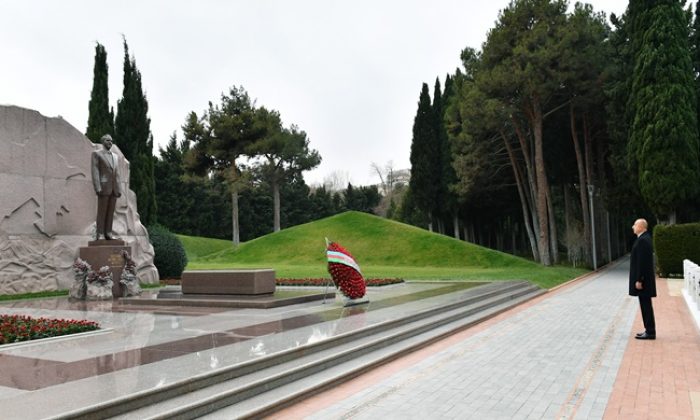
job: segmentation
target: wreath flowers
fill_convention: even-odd
[[[366,285],[358,264],[355,261],[353,257],[345,248],[334,242],[329,242],[327,248],[328,269],[336,287],[339,288],[343,295],[350,299],[358,299],[364,297],[366,290]]]

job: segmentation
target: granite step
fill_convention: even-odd
[[[64,418],[103,418],[111,416],[122,419],[189,419],[208,415],[212,418],[237,418],[256,417],[273,412],[303,398],[313,391],[329,387],[422,347],[484,320],[500,312],[545,292],[526,282],[511,282],[507,284],[489,285],[476,293],[452,304],[426,310],[404,318],[339,335],[315,344],[239,366],[217,375],[209,375],[205,378],[193,378],[180,386],[147,395],[136,395],[121,399],[120,404],[106,404]]]

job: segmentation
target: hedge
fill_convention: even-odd
[[[689,224],[663,225],[657,225],[654,230],[654,246],[657,259],[657,270],[662,277],[679,275],[683,276],[683,260],[688,259],[700,265],[700,223],[691,223]]]

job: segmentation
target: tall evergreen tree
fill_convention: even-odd
[[[700,123],[700,3],[696,3],[692,25],[690,45],[695,78],[695,83],[696,97],[698,97],[697,118]]]
[[[436,172],[439,165],[440,150],[435,147],[436,134],[435,129],[435,118],[427,83],[423,83],[418,104],[418,108],[413,127],[413,136],[410,155],[411,169],[411,176],[409,186],[413,202],[420,211],[427,216],[428,227],[432,232],[432,221],[437,199],[437,181],[439,177]]]
[[[439,155],[435,158],[436,198],[436,217],[438,225],[437,228],[438,232],[444,233],[444,220],[448,215],[444,205],[447,200],[448,192],[447,180],[445,176],[445,166],[449,164],[450,159],[447,144],[447,135],[443,121],[444,109],[444,102],[439,78],[436,78],[434,86],[432,108],[434,124],[434,130],[435,136],[433,140],[435,149]]]
[[[136,193],[138,210],[142,221],[146,226],[156,222],[156,211],[154,171],[153,140],[150,130],[150,120],[148,116],[148,103],[142,88],[141,72],[136,67],[135,59],[129,55],[128,46],[124,38],[124,83],[122,99],[118,101],[115,123],[115,142],[119,147],[126,159],[130,161],[130,188]]]
[[[281,217],[280,186],[286,182],[290,182],[304,171],[312,169],[320,164],[321,158],[317,151],[309,148],[309,141],[305,132],[293,125],[289,128],[282,127],[281,119],[278,112],[261,107],[256,112],[256,118],[267,127],[267,135],[263,138],[249,146],[246,151],[249,155],[258,156],[263,160],[257,167],[263,177],[271,186],[274,206],[273,231],[277,233],[281,228]]]
[[[624,218],[635,218],[642,214],[653,217],[640,194],[636,171],[630,171],[627,154],[631,122],[633,113],[628,105],[632,82],[632,75],[634,51],[631,44],[632,22],[633,18],[630,14],[632,10],[632,4],[630,4],[626,13],[621,16],[611,15],[611,21],[614,27],[609,39],[609,43],[612,50],[606,71],[607,79],[604,85],[606,96],[607,132],[610,138],[610,153],[608,159],[611,169],[611,182],[607,185],[608,191],[606,202],[610,208]]]
[[[187,186],[184,179],[184,156],[187,152],[189,144],[185,139],[179,143],[174,132],[165,149],[159,147],[159,157],[156,161],[154,169],[158,207],[158,213],[157,217],[158,223],[178,233],[186,233],[186,227],[191,216],[189,211],[193,204],[191,194],[186,194]]]
[[[480,63],[476,78],[477,86],[490,97],[499,99],[508,110],[507,114],[521,144],[521,153],[527,160],[528,178],[531,182],[537,219],[538,253],[543,265],[554,265],[558,259],[555,215],[552,208],[552,197],[545,158],[544,120],[560,105],[558,95],[561,89],[562,71],[559,64],[565,49],[561,42],[562,30],[565,29],[567,2],[563,0],[522,0],[512,2],[501,13],[495,27],[489,33],[480,56]]]
[[[232,241],[234,246],[238,246],[241,239],[241,234],[239,222],[239,193],[246,184],[246,180],[236,160],[246,153],[246,150],[268,135],[268,123],[256,117],[256,109],[248,94],[243,87],[230,87],[229,94],[221,94],[221,105],[215,105],[210,102],[208,111],[201,121],[197,123],[196,135],[192,147],[185,158],[185,163],[187,171],[201,177],[206,177],[213,173],[224,178],[230,194],[231,203]],[[196,119],[196,114],[191,113],[189,119]]]
[[[452,229],[455,239],[459,239],[459,203],[452,187],[457,181],[457,176],[453,165],[452,154],[452,148],[449,137],[447,133],[447,124],[445,120],[448,108],[452,99],[455,95],[455,90],[453,78],[448,74],[445,80],[445,88],[442,94],[442,111],[440,115],[440,124],[441,130],[440,134],[442,147],[441,151],[442,163],[442,181],[446,195],[443,204],[447,216],[452,217]]]
[[[442,211],[446,221],[452,218],[453,228],[453,234],[456,239],[459,239],[458,201],[456,195],[453,191],[452,185],[457,182],[455,171],[453,166],[452,149],[449,138],[445,119],[450,100],[455,95],[454,82],[449,74],[446,77],[444,90],[440,96],[441,101],[438,107],[436,104],[436,99],[439,88],[439,78],[436,82],[435,89],[436,93],[433,100],[436,117],[436,128],[440,151],[440,174],[441,178],[440,183],[440,192],[442,196],[440,200]]]
[[[93,142],[98,143],[103,135],[107,134],[114,135],[114,115],[109,106],[108,81],[108,76],[107,53],[103,45],[97,43],[95,50],[95,57],[93,75],[93,84],[89,106],[89,110],[88,123],[86,131],[86,136]]]
[[[646,8],[639,11],[633,22],[632,45],[636,45],[630,102],[633,113],[628,154],[631,169],[637,173],[640,190],[645,201],[659,219],[675,223],[677,209],[695,199],[700,191],[700,166],[698,152],[697,102],[692,62],[688,42],[688,20],[679,0],[662,0],[647,4]]]

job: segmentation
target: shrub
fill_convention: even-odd
[[[166,228],[160,225],[153,225],[148,230],[151,244],[153,245],[155,254],[154,263],[161,279],[170,278],[180,278],[183,271],[188,262],[184,247],[178,237]]]
[[[691,223],[689,224],[665,225],[657,225],[654,230],[654,246],[657,259],[657,271],[664,277],[683,274],[683,260],[688,259],[700,265],[700,223]]]

